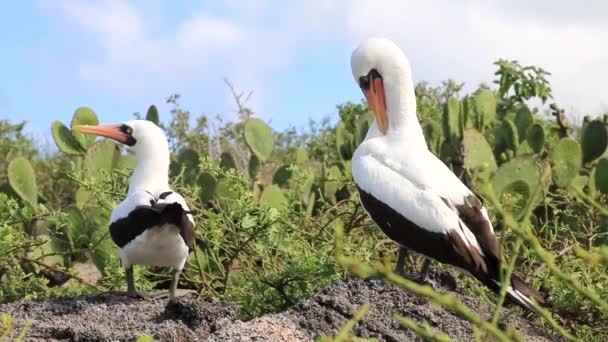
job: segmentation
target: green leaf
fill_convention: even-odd
[[[71,129],[78,125],[98,125],[99,123],[97,116],[93,110],[87,107],[80,107],[76,109],[71,122]],[[95,135],[80,133],[75,131],[71,131],[75,139],[82,147],[85,150],[95,141],[96,137]]]
[[[306,149],[302,147],[298,147],[296,150],[296,162],[297,164],[301,164],[309,160],[309,158],[308,153]]]
[[[253,153],[263,162],[267,161],[271,156],[274,146],[273,133],[271,128],[266,123],[259,119],[251,118],[245,123],[244,132],[246,142]]]
[[[63,153],[69,155],[81,155],[85,153],[85,150],[72,133],[64,124],[59,121],[54,121],[51,127],[51,131],[53,139],[59,150]]]
[[[26,159],[22,157],[15,157],[9,164],[7,171],[9,183],[11,187],[20,198],[34,205],[37,205],[38,191],[35,172],[30,162]]]
[[[275,184],[280,187],[285,187],[289,184],[288,183],[292,176],[292,172],[290,168],[290,165],[281,165],[275,172],[273,176],[273,184]]]

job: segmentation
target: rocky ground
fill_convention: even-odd
[[[13,329],[18,331],[28,318],[32,322],[27,337],[27,341],[131,341],[141,335],[150,334],[160,341],[312,341],[319,336],[336,334],[364,302],[372,305],[363,320],[356,325],[353,331],[360,337],[376,338],[380,341],[419,341],[415,334],[399,325],[392,317],[396,312],[421,323],[426,321],[436,332],[444,332],[453,339],[472,340],[472,325],[448,311],[436,308],[425,299],[405,290],[376,279],[353,279],[336,282],[309,299],[282,313],[266,315],[247,322],[236,319],[237,308],[230,304],[196,300],[191,297],[152,301],[132,299],[117,293],[108,293],[28,301],[24,300],[0,305],[0,312],[13,314],[14,320]],[[511,315],[501,321],[503,325],[512,327],[527,341],[554,341],[558,339],[518,315]],[[491,316],[488,305],[478,299],[465,296],[453,287],[453,279],[445,276],[439,280],[439,286],[450,287],[463,303],[485,317]]]

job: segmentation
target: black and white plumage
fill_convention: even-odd
[[[498,243],[486,209],[478,197],[458,179],[445,164],[429,151],[416,112],[416,101],[410,65],[404,53],[391,40],[380,38],[371,38],[360,45],[353,53],[351,60],[353,76],[362,90],[375,117],[365,139],[355,151],[352,161],[352,173],[360,195],[362,205],[369,215],[386,234],[401,245],[440,262],[450,264],[469,273],[494,291],[500,290],[500,255]],[[529,310],[533,310],[530,296],[543,305],[543,297],[513,275],[507,294],[509,300]]]
[[[143,296],[136,291],[133,278],[133,265],[138,265],[172,267],[173,271],[169,296],[174,298],[179,277],[192,247],[194,236],[194,221],[189,208],[183,197],[169,188],[169,167],[170,159],[167,138],[161,129],[152,122],[144,120],[134,120],[124,124],[95,126],[84,125],[73,127],[76,131],[98,135],[110,138],[128,146],[135,152],[137,163],[129,182],[128,195],[112,212],[110,220],[110,236],[119,248],[122,263],[126,271],[129,296]]]

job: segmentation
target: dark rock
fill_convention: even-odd
[[[357,336],[377,339],[381,341],[419,341],[416,335],[399,324],[393,317],[397,313],[421,324],[427,322],[434,331],[446,333],[450,338],[467,341],[473,340],[473,326],[450,312],[432,305],[429,301],[406,290],[377,279],[352,279],[335,282],[311,298],[296,305],[283,313],[266,315],[247,322],[236,320],[236,308],[231,304],[195,300],[191,297],[180,297],[175,299],[150,301],[130,298],[114,292],[70,297],[52,298],[29,301],[24,300],[0,305],[0,312],[10,312],[14,318],[13,330],[18,332],[28,318],[32,322],[27,341],[131,341],[140,335],[148,334],[160,341],[311,341],[326,334],[335,336],[362,304],[369,303],[371,307],[363,319],[352,330]],[[516,315],[507,315],[500,323],[517,331],[525,341],[555,341],[560,339],[544,331],[528,320]],[[492,308],[480,299],[464,296],[457,287],[453,293],[462,302],[483,317],[489,319],[492,314]],[[435,274],[432,279],[440,289],[454,288],[453,277]]]

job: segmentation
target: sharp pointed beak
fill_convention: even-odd
[[[78,125],[73,127],[72,129],[79,132],[83,133],[92,134],[112,139],[116,141],[124,144],[130,146],[134,145],[135,141],[130,132],[131,128],[123,124],[111,124],[109,125]]]
[[[385,93],[382,78],[376,76],[372,74],[370,77],[370,85],[368,89],[363,92],[367,100],[369,108],[374,112],[376,120],[378,127],[382,134],[386,134],[388,127],[388,118],[386,110]]]

